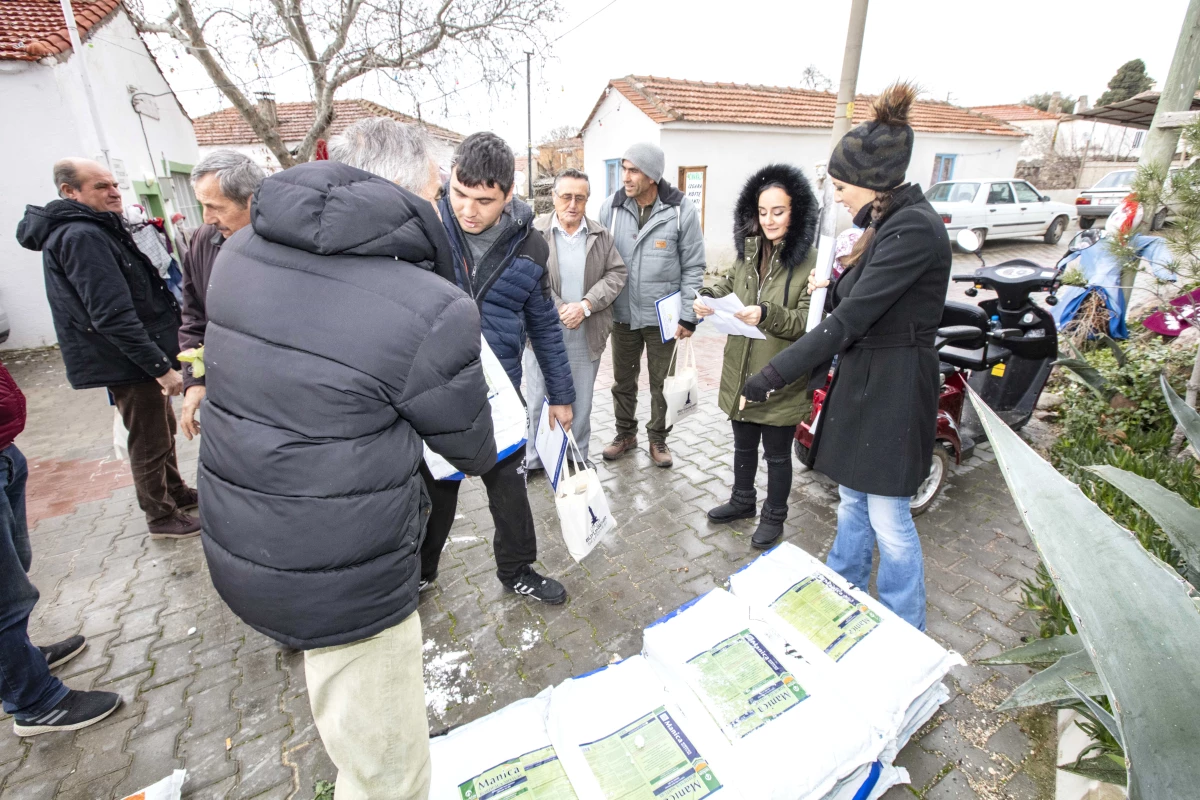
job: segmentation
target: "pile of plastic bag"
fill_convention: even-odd
[[[784,800],[869,800],[908,780],[907,772],[891,764],[901,748],[950,696],[941,681],[951,667],[965,663],[800,549],[784,543],[731,577],[729,591],[715,589],[654,622],[645,630],[642,654],[575,678],[432,740],[432,798],[450,800],[677,800],[707,797]]]

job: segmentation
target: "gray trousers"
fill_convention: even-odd
[[[562,331],[577,400],[572,405],[573,419],[571,428],[583,458],[588,459],[591,432],[590,419],[595,382],[600,366],[600,360],[591,361],[583,324],[573,330],[563,327]],[[524,354],[525,397],[528,409],[528,440],[526,454],[526,465],[532,468],[542,467],[534,446],[536,430],[546,392],[545,381],[532,349],[526,346]]]

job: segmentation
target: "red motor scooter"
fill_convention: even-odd
[[[1054,306],[1062,268],[1077,248],[1075,242],[1057,266],[1049,269],[1023,259],[1010,260],[989,268],[985,263],[971,275],[954,275],[952,281],[973,283],[967,294],[975,297],[980,289],[995,291],[996,297],[973,305],[947,301],[936,337],[941,385],[937,411],[936,440],[930,473],[911,500],[912,515],[919,515],[928,509],[943,488],[952,458],[958,464],[972,455],[976,441],[985,438],[972,410],[966,407],[966,385],[970,385],[1013,430],[1022,427],[1029,419],[1057,357],[1057,329],[1048,311],[1031,301],[1032,292],[1049,292],[1046,303]],[[823,388],[814,391],[811,417],[796,427],[794,447],[797,457],[806,463],[832,377],[832,370]],[[972,232],[964,230],[956,238],[961,249],[978,254],[980,244]]]

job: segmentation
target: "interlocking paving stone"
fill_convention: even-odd
[[[38,643],[80,632],[89,637],[89,649],[61,673],[73,687],[120,691],[126,703],[112,719],[92,729],[19,741],[4,730],[12,721],[0,717],[0,798],[118,798],[182,766],[188,770],[187,798],[312,797],[314,782],[336,778],[311,719],[300,653],[286,650],[243,624],[215,594],[199,541],[150,542],[128,478],[127,464],[113,460],[112,413],[102,390],[73,392],[66,386],[57,350],[6,354],[6,363],[29,398],[29,424],[18,442],[33,465],[29,504],[42,510],[30,521],[34,555],[31,577],[43,594],[29,628]],[[539,530],[540,569],[563,580],[572,598],[560,607],[537,606],[502,592],[495,578],[487,497],[476,479],[465,483],[436,588],[421,597],[429,725],[433,732],[470,721],[519,698],[637,651],[643,626],[716,585],[759,554],[748,545],[755,519],[718,527],[707,522],[706,510],[728,499],[732,457],[728,423],[715,404],[723,340],[702,328],[696,339],[704,396],[700,410],[677,426],[671,437],[678,465],[669,471],[652,467],[642,430],[639,449],[616,462],[602,462],[598,452],[614,433],[609,357],[604,357],[594,405],[592,453],[620,526],[580,565],[571,560],[558,534],[553,500],[544,476],[532,476],[528,489]],[[1038,559],[985,444],[952,472],[945,494],[917,523],[925,548],[930,634],[969,657],[991,655],[1036,630],[1033,618],[1019,611],[1019,580],[1027,578]],[[926,798],[975,798],[967,778],[1001,760],[1016,772],[991,781],[998,797],[1037,798],[1038,785],[1023,774],[1031,743],[1011,716],[990,711],[1028,669],[972,667],[950,674],[953,700],[899,756]],[[816,473],[796,469],[784,538],[823,558],[836,529],[836,487]],[[1061,248],[993,242],[985,251],[990,263],[1015,254],[1050,262]],[[199,441],[178,440],[181,467],[192,482]],[[644,421],[649,403],[644,369],[639,407]],[[974,269],[970,260],[959,255],[955,271]],[[765,467],[760,463],[759,496],[765,497]],[[915,796],[903,787],[887,797]]]

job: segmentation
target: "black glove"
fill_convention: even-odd
[[[752,402],[765,402],[771,392],[784,388],[786,383],[772,365],[767,364],[762,371],[752,376],[746,382],[742,393],[745,399]]]

